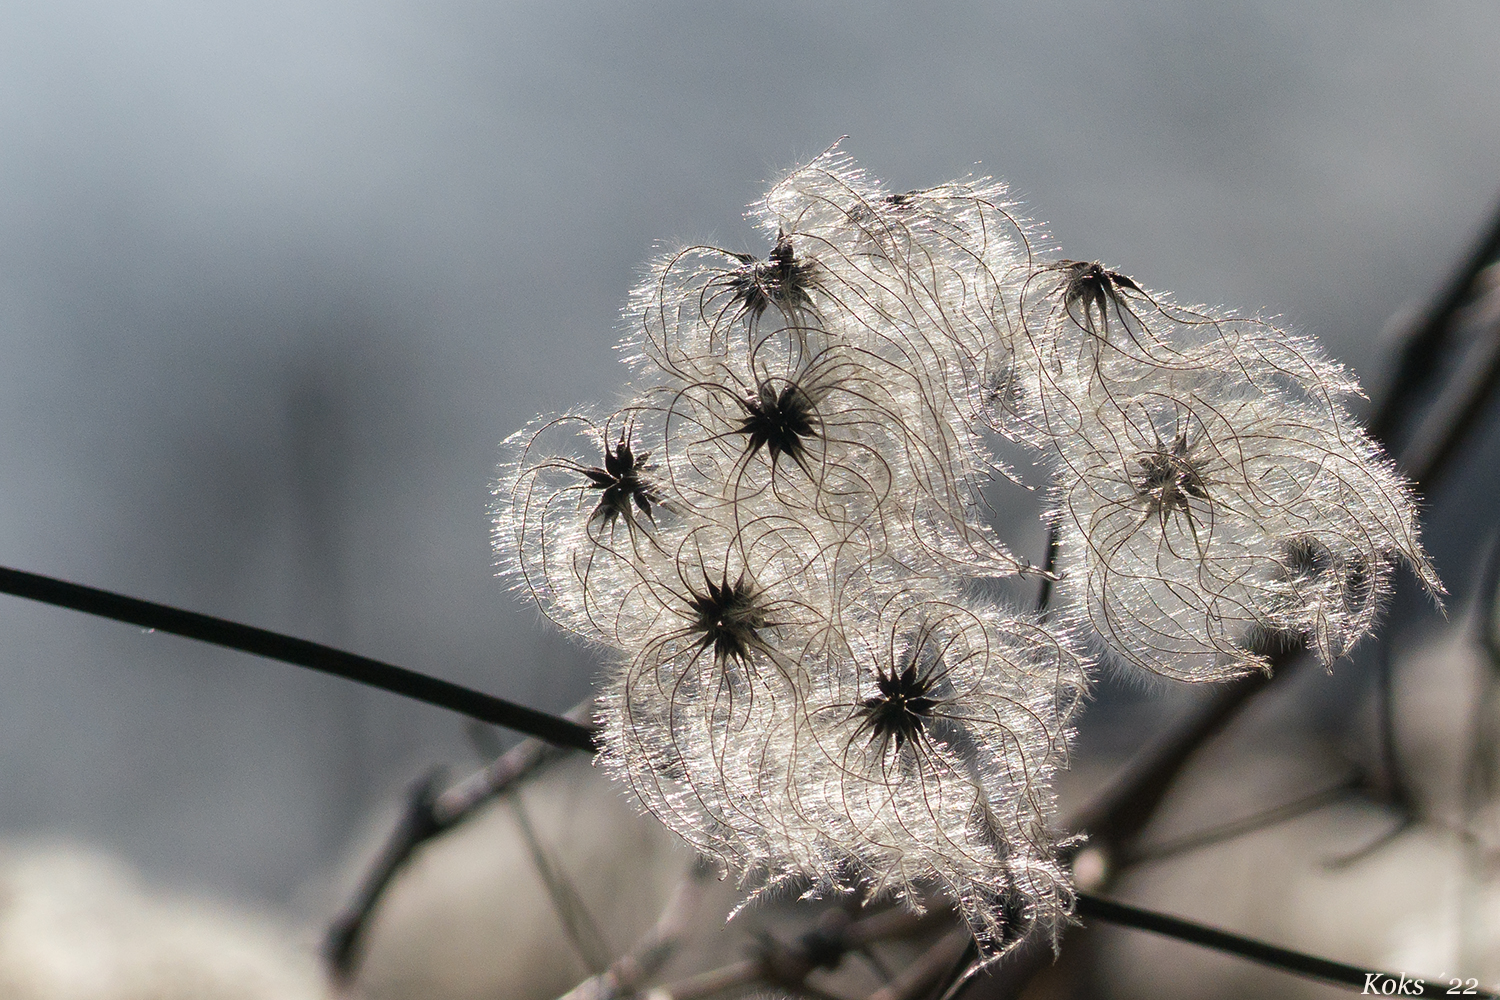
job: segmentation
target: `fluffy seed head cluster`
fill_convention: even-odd
[[[1440,587],[1420,550],[1408,488],[1338,401],[1356,387],[1312,346],[1263,323],[1183,308],[1102,264],[1040,258],[999,183],[978,179],[891,193],[833,149],[779,181],[751,212],[769,247],[764,258],[700,245],[658,259],[625,308],[631,395],[622,407],[543,418],[511,438],[496,493],[495,541],[503,570],[557,623],[614,651],[600,698],[604,764],[677,834],[769,888],[894,895],[916,906],[937,891],[958,902],[987,954],[1035,928],[1054,931],[1072,908],[1069,881],[1056,859],[1049,776],[1063,762],[1090,665],[1080,651],[1090,639],[1113,659],[1171,677],[1218,680],[1263,665],[1267,638],[1304,640],[1330,660],[1371,629],[1396,560],[1405,559],[1433,591]],[[980,491],[1000,469],[987,445],[996,432],[1035,449],[1053,471],[1051,520],[1059,533],[1064,613],[1047,622],[976,597],[976,581],[1029,571],[986,519]]]
[[[1341,368],[1323,357],[1314,343],[1290,336],[1262,319],[1233,317],[1177,303],[1102,265],[1064,260],[1039,268],[1028,283],[1020,315],[1022,403],[1008,417],[1019,434],[1047,453],[1055,470],[1053,520],[1059,531],[1061,589],[1075,619],[1121,661],[1155,673],[1190,680],[1216,680],[1268,666],[1267,651],[1279,645],[1307,643],[1326,664],[1344,654],[1374,626],[1396,563],[1404,561],[1435,597],[1443,588],[1419,545],[1414,504],[1406,482],[1340,402],[1359,389]]]

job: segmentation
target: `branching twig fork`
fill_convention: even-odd
[[[390,883],[420,845],[454,827],[543,764],[564,755],[568,750],[536,738],[525,739],[483,768],[439,793],[440,774],[433,772],[414,784],[402,816],[347,907],[332,921],[324,943],[324,955],[336,980],[350,979],[356,967],[360,942],[375,908]],[[592,700],[586,700],[565,713],[563,720],[575,722],[588,717]]]
[[[1137,756],[1110,786],[1076,815],[1072,828],[1088,830],[1095,844],[1105,850],[1107,861],[1132,842],[1153,816],[1167,792],[1189,760],[1243,710],[1250,701],[1270,685],[1273,678],[1255,673],[1221,687],[1200,709]],[[1471,296],[1476,276],[1500,254],[1500,212],[1498,208],[1484,235],[1435,298],[1420,327],[1406,342],[1392,384],[1371,422],[1372,434],[1377,440],[1388,440],[1426,385],[1453,318]],[[1422,434],[1421,467],[1414,469],[1413,486],[1417,491],[1438,480],[1457,454],[1456,444],[1468,432],[1476,407],[1487,401],[1500,377],[1500,365],[1477,385],[1466,390],[1467,404],[1433,407],[1446,418]],[[1049,948],[1025,947],[1016,950],[982,991],[985,997],[1011,996],[1052,958]],[[1284,652],[1273,659],[1274,678],[1285,678],[1302,658]],[[973,993],[974,979],[959,994]]]
[[[810,974],[820,968],[835,969],[845,956],[883,940],[906,937],[949,915],[947,910],[918,914],[898,906],[852,921],[842,910],[829,910],[815,927],[788,943],[770,935],[761,936],[756,954],[750,958],[645,991],[648,1000],[699,1000],[765,983],[818,1000],[844,1000],[807,981]],[[875,995],[890,1000],[916,1000],[957,958],[972,937],[965,926],[954,927]],[[576,990],[563,1000],[602,1000],[619,994],[579,994]],[[952,939],[961,939],[957,949],[952,948]]]
[[[693,928],[708,885],[714,878],[716,870],[712,863],[700,856],[686,874],[653,927],[631,950],[617,959],[601,974],[592,976],[564,995],[563,1000],[609,1000],[635,994],[640,986],[656,975],[677,952]]]

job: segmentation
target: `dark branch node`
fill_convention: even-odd
[[[442,771],[434,770],[415,782],[409,791],[406,812],[384,846],[375,864],[360,887],[351,905],[334,919],[323,944],[324,955],[336,980],[344,982],[352,977],[370,917],[381,895],[418,846],[446,830],[449,824],[439,819],[434,809],[442,783]]]

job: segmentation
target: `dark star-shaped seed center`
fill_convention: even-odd
[[[1149,512],[1163,515],[1173,511],[1188,511],[1190,499],[1208,500],[1209,496],[1201,470],[1201,463],[1193,458],[1187,440],[1186,432],[1182,431],[1175,436],[1170,446],[1138,456],[1135,460],[1141,471],[1134,484],[1138,494],[1146,500]]]
[[[705,576],[706,593],[690,592],[688,602],[691,613],[691,630],[699,635],[700,650],[712,649],[716,662],[722,664],[733,658],[745,663],[753,649],[765,648],[760,632],[770,624],[760,593],[743,573],[733,584],[728,581],[727,572],[717,584]]]
[[[1107,330],[1107,316],[1110,305],[1120,308],[1122,290],[1141,292],[1140,287],[1130,278],[1122,273],[1107,269],[1101,263],[1065,260],[1057,265],[1064,275],[1061,286],[1064,305],[1070,312],[1076,306],[1082,306],[1083,321],[1080,325],[1091,331],[1095,330],[1093,317],[1097,311],[1100,330]]]
[[[732,302],[739,305],[753,319],[757,319],[773,304],[788,308],[811,306],[808,290],[812,284],[815,265],[797,260],[790,238],[782,232],[765,262],[748,255],[735,255],[742,265],[728,276],[727,283],[732,295]]]
[[[612,451],[606,443],[604,450],[603,466],[582,470],[589,481],[588,488],[600,491],[600,497],[591,518],[608,526],[621,517],[629,518],[632,501],[646,517],[652,517],[653,492],[641,473],[650,453],[635,455],[629,443],[622,438]]]
[[[773,466],[784,454],[807,472],[807,442],[816,435],[816,419],[814,402],[807,393],[794,383],[787,382],[778,390],[770,381],[760,383],[756,395],[740,401],[746,413],[735,432],[747,436],[747,457],[753,456],[763,448],[769,452]]]
[[[898,755],[907,742],[916,742],[924,736],[927,725],[940,701],[930,694],[935,683],[932,670],[919,675],[917,664],[911,663],[898,673],[894,669],[889,673],[877,668],[876,677],[878,693],[863,700],[856,714],[862,717],[858,732],[869,731],[871,744],[878,742],[883,746],[893,739]]]

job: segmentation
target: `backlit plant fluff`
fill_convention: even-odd
[[[1371,630],[1389,589],[1394,562],[1404,560],[1435,597],[1443,588],[1419,545],[1413,500],[1402,477],[1339,402],[1359,387],[1311,342],[1289,336],[1263,320],[1227,317],[1199,307],[1185,308],[1098,264],[1063,260],[1039,267],[1029,282],[1022,316],[1032,439],[1048,452],[1056,471],[1052,518],[1059,532],[1063,599],[1111,652],[1129,664],[1171,677],[1211,681],[1269,666],[1266,649],[1288,641],[1309,644],[1326,665]]]
[[[625,308],[631,398],[620,408],[544,418],[510,438],[496,493],[495,541],[502,569],[555,622],[612,650],[599,699],[603,764],[673,831],[762,887],[956,901],[987,955],[1034,930],[1053,933],[1072,909],[1071,885],[1056,857],[1049,776],[1063,761],[1090,665],[1079,651],[1090,638],[1120,660],[1169,676],[1208,680],[1262,665],[1261,637],[1294,635],[1334,658],[1370,629],[1397,558],[1439,588],[1418,544],[1407,488],[1336,400],[1355,386],[1311,347],[1265,325],[1183,310],[1102,265],[1038,258],[1001,185],[982,179],[893,194],[833,149],[778,183],[750,213],[766,237],[766,257],[695,246],[658,259]],[[1029,571],[986,519],[980,491],[1000,470],[985,443],[995,431],[1035,448],[1054,468],[1052,519],[1062,538],[1061,625],[984,602],[975,581]]]

